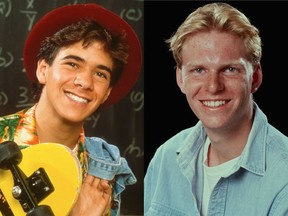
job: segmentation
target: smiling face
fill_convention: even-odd
[[[242,39],[234,35],[213,30],[209,32],[201,32],[187,38],[183,46],[182,53],[183,64],[176,72],[178,85],[183,93],[184,93],[191,108],[195,114],[202,122],[207,129],[219,129],[228,131],[234,130],[238,127],[251,123],[253,111],[252,95],[260,85],[262,80],[262,73],[260,64],[253,68],[252,64],[246,59],[247,53]]]
[[[41,60],[38,62],[37,73],[37,77],[40,83],[45,85],[44,86],[38,106],[45,106],[45,112],[49,115],[72,122],[82,122],[89,116],[106,100],[110,93],[111,89],[110,85],[113,62],[108,53],[103,49],[103,45],[98,42],[93,42],[87,47],[82,47],[82,41],[69,46],[61,48],[57,54],[52,64],[50,66],[45,60]]]

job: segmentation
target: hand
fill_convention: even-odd
[[[105,212],[106,208],[110,207],[112,190],[109,184],[108,180],[101,179],[94,176],[88,175],[85,178],[81,188],[80,193],[76,202],[69,215],[70,216],[102,216]]]

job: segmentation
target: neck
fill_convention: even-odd
[[[239,156],[242,152],[246,144],[252,127],[253,119],[253,113],[252,109],[250,113],[249,111],[246,116],[242,116],[242,119],[234,122],[237,122],[237,124],[229,124],[228,126],[219,128],[205,128],[207,134],[211,142],[207,157],[207,161],[209,157],[210,166],[215,166],[223,163],[233,159]]]
[[[35,111],[36,127],[37,132],[39,140],[39,142],[44,143],[45,143],[49,142],[62,144],[72,149],[74,149],[75,146],[79,138],[79,136],[83,127],[83,124],[79,123],[75,123],[69,122],[59,118],[55,115],[51,114],[46,110],[41,112],[41,108],[37,106]],[[42,114],[45,113],[44,115]]]

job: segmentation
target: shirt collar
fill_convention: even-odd
[[[34,106],[30,108],[26,111],[22,113],[22,116],[18,126],[15,133],[15,137],[14,140],[18,143],[22,145],[29,145],[38,144],[39,142],[38,133],[37,135],[36,127],[35,112],[37,104],[34,105]],[[77,141],[75,149],[74,149],[76,153],[80,150],[84,149],[84,140],[85,132],[84,134],[84,129],[83,127],[80,133],[78,141]]]

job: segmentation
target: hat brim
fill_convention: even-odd
[[[129,93],[139,77],[142,61],[141,45],[135,32],[132,28],[126,21],[116,14],[96,4],[90,3],[88,4],[79,4],[64,6],[56,9],[48,13],[39,20],[34,26],[27,37],[24,47],[23,53],[24,65],[28,78],[32,83],[37,81],[36,75],[37,61],[38,61],[37,56],[41,46],[42,41],[47,37],[51,36],[62,28],[80,20],[88,18],[94,20],[107,29],[113,34],[117,34],[124,31],[126,35],[125,41],[128,45],[128,53],[129,55],[122,74],[117,82],[114,86],[108,98],[102,106],[108,106],[116,103]]]

